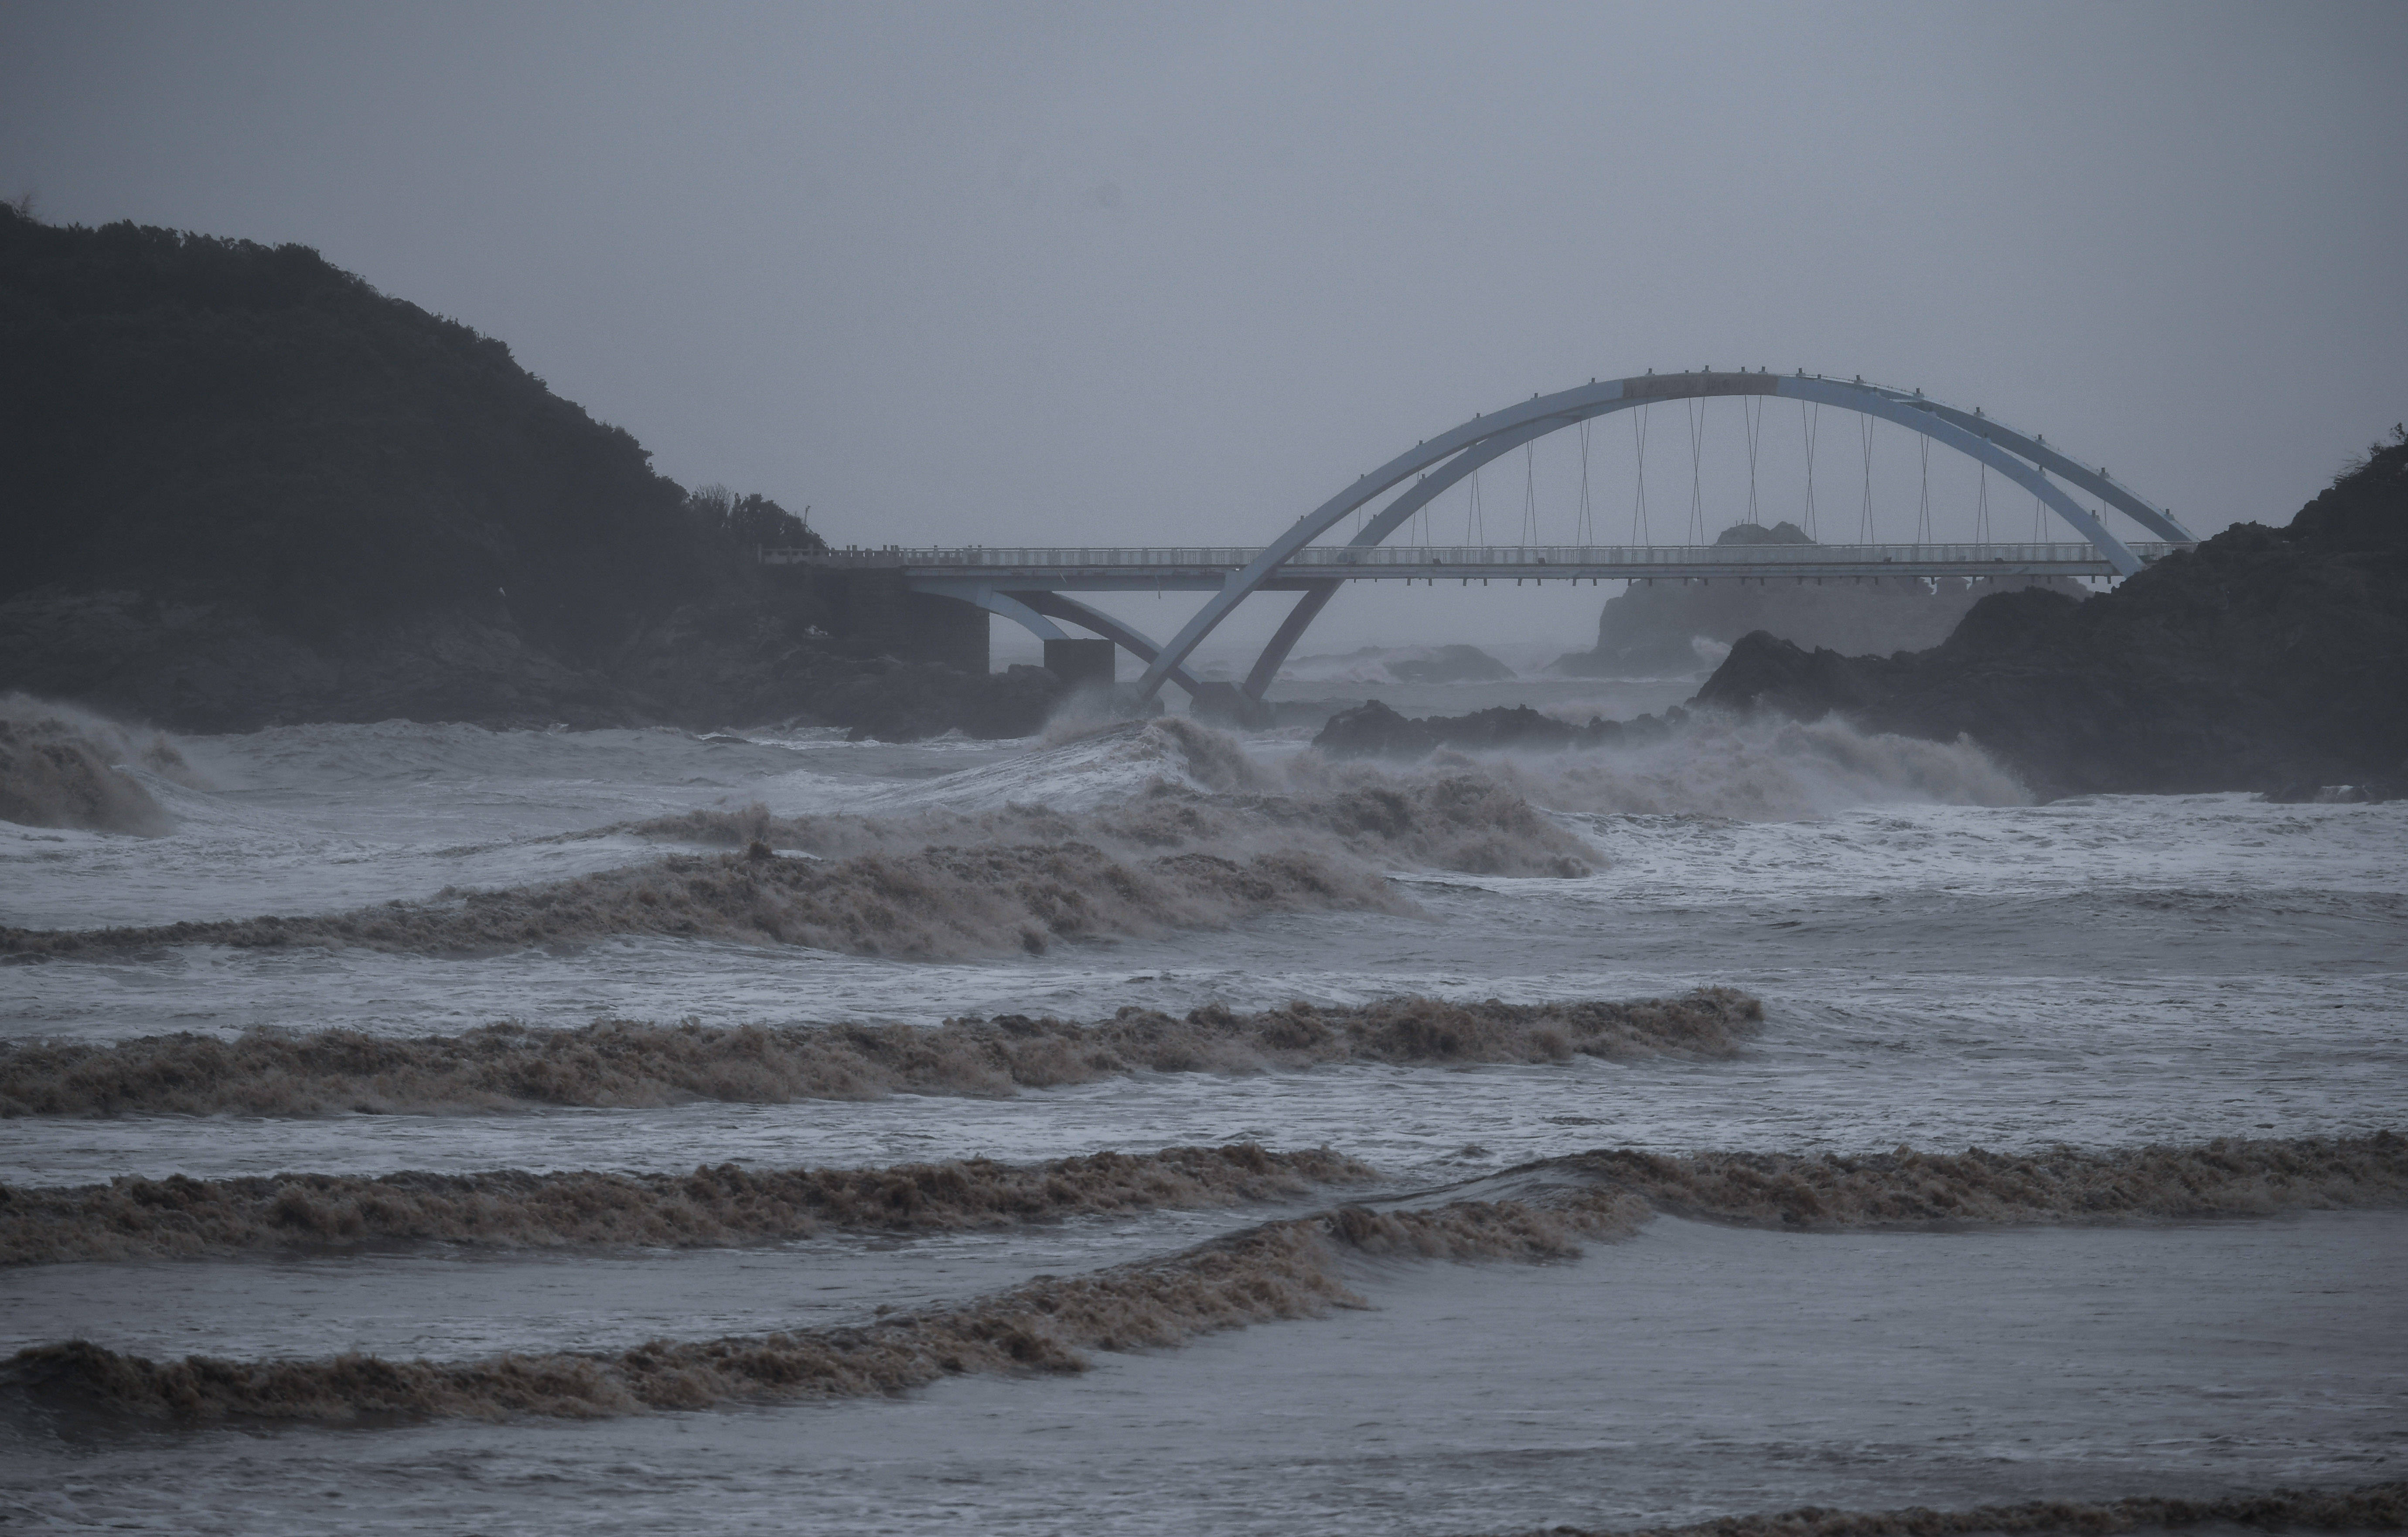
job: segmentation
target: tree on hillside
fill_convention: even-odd
[[[828,549],[824,539],[809,528],[805,521],[758,493],[738,496],[723,484],[701,485],[688,495],[686,512],[704,531],[747,554],[761,549],[801,549],[823,554]]]

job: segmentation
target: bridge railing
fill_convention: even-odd
[[[1791,569],[1820,565],[2085,565],[2102,559],[2093,546],[2080,542],[2047,543],[1774,544],[1603,546],[1308,546],[1283,565],[1287,572],[1337,574],[1350,567],[1488,567],[1778,566]],[[1259,555],[1259,547],[1025,547],[973,546],[838,550],[827,553],[764,549],[759,554],[765,563],[980,571],[1152,568],[1235,570]],[[2128,547],[2145,563],[2189,545],[2136,541]]]

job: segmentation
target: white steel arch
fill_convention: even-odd
[[[1154,657],[1136,687],[1140,697],[1149,697],[1240,603],[1275,578],[1281,567],[1321,534],[1416,475],[1426,477],[1374,517],[1351,543],[1378,544],[1429,500],[1480,466],[1539,437],[1618,410],[1652,402],[1731,395],[1770,395],[1849,409],[1899,424],[1975,459],[2028,490],[2092,545],[2122,576],[2136,573],[2143,564],[2093,513],[2074,501],[2051,475],[2089,493],[2166,539],[2188,543],[2196,539],[2166,512],[2113,481],[2102,467],[2088,466],[1974,411],[1944,406],[1917,393],[1813,375],[1699,371],[1604,381],[1541,396],[1473,420],[1396,456],[1308,513],[1228,579]],[[1307,590],[1246,682],[1246,691],[1258,697],[1285,654],[1335,590],[1332,582]]]

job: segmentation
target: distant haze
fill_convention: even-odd
[[[557,391],[635,433],[671,477],[769,494],[839,542],[1259,543],[1365,469],[1474,413],[1596,377],[1714,365],[1859,375],[1987,410],[2097,461],[2204,534],[2246,518],[2281,522],[2408,405],[2408,8],[2394,5],[947,7],[133,6],[16,3],[0,14],[0,189],[57,223],[129,220],[314,248],[388,292],[499,337]],[[1587,642],[1604,590],[1348,592],[1301,649],[1443,639]],[[1550,543],[1575,532],[1578,446],[1567,436],[1484,482],[1488,537],[1512,539],[1528,505]],[[1659,409],[1647,452],[1652,532],[1670,542],[1691,512],[1688,424]],[[1698,499],[1709,534],[1746,511],[1739,417],[1707,418]],[[1854,422],[1826,415],[1816,485],[1832,529],[1856,528],[1866,484]],[[1598,539],[1627,538],[1637,495],[1627,425],[1593,449],[1591,510]],[[1884,428],[1871,485],[1880,530],[1907,537],[1923,490],[1912,439]],[[1771,419],[1758,494],[1766,518],[1798,516],[1799,422]],[[1970,517],[1970,473],[1934,464],[1941,521]],[[1117,604],[1168,632],[1194,597]],[[2028,534],[2030,499],[2005,498],[2003,532]],[[1459,496],[1438,513],[1451,543],[1470,511]]]

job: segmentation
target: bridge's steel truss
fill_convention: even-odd
[[[1247,597],[1260,591],[1298,591],[1300,596],[1248,675],[1243,691],[1258,699],[1305,630],[1344,581],[1722,580],[1805,581],[1886,576],[2129,576],[2167,550],[2196,542],[2182,524],[2096,467],[1988,418],[1905,391],[1814,376],[1700,371],[1594,382],[1480,417],[1399,454],[1316,508],[1267,546],[1226,549],[1000,549],[853,553],[834,559],[904,567],[912,588],[956,597],[1014,619],[1043,638],[1062,639],[1056,617],[1111,638],[1148,664],[1137,692],[1149,697],[1168,680],[1196,691],[1184,664],[1197,645]],[[1642,404],[1725,396],[1771,396],[1847,409],[1897,424],[1976,460],[2028,492],[2083,538],[2080,544],[1982,545],[1382,548],[1385,539],[1434,499],[1490,461],[1553,432]],[[1203,590],[1211,596],[1165,645],[1061,595],[1064,590]],[[2078,490],[2129,518],[2163,542],[2125,543],[2070,493]],[[1401,486],[1345,546],[1316,546],[1312,540]]]

